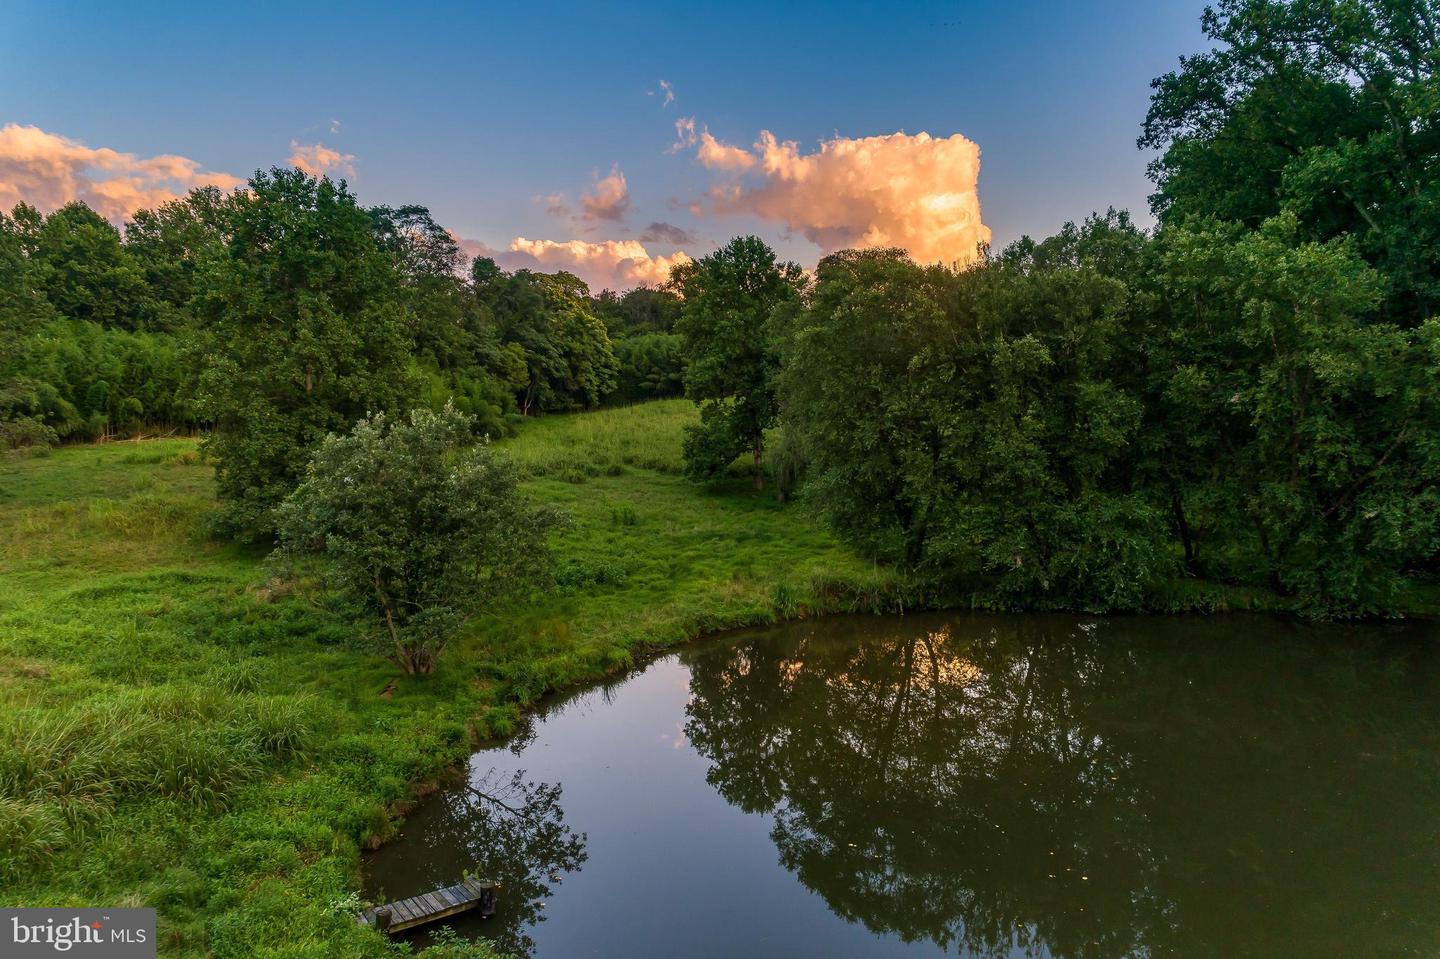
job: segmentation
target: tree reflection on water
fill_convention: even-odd
[[[526,930],[544,919],[540,909],[564,874],[578,870],[587,858],[585,834],[575,832],[565,823],[559,784],[528,781],[523,769],[506,778],[492,769],[442,793],[441,801],[427,809],[426,827],[414,837],[426,850],[421,862],[435,864],[434,886],[447,885],[459,879],[457,863],[468,862],[469,874],[495,881],[501,889],[496,915],[478,930],[505,954],[531,955],[535,943]]]
[[[901,620],[857,643],[830,622],[683,655],[692,675],[686,735],[711,765],[707,779],[729,802],[747,811],[772,813],[779,861],[840,915],[874,930],[982,955],[1020,953],[1096,959],[1126,956],[1399,956],[1440,954],[1440,770],[1434,690],[1416,686],[1415,650],[1382,649],[1338,628],[1292,642],[1267,621],[1178,621],[1159,631],[1155,619],[1085,623],[1066,616],[967,620],[967,627],[919,629]]]

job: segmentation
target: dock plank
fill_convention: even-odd
[[[482,908],[486,916],[493,912],[493,899],[496,887],[493,883],[467,878],[457,883],[379,906],[370,907],[361,912],[356,921],[373,926],[380,911],[388,908],[391,920],[387,931],[397,932],[473,909]]]

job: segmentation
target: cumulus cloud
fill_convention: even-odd
[[[212,185],[225,189],[243,185],[243,180],[225,173],[203,170],[198,162],[176,154],[144,157],[107,148],[91,148],[79,141],[30,126],[11,124],[0,127],[0,209],[9,209],[22,200],[48,212],[74,200],[83,201],[105,217],[119,223],[139,209],[155,207],[199,186]]]
[[[736,172],[746,171],[757,165],[757,157],[742,147],[724,143],[713,136],[704,125],[697,126],[695,118],[678,118],[675,124],[677,139],[667,151],[673,153],[696,146],[696,155],[702,165],[708,168]]]
[[[753,167],[756,162],[755,157],[743,148],[723,143],[715,138],[706,130],[701,130],[697,155],[701,163],[708,168],[736,171],[745,171]]]
[[[639,238],[641,242],[656,242],[674,245],[693,244],[697,241],[695,234],[680,227],[663,221],[656,221],[649,224],[640,234]]]
[[[565,270],[578,276],[593,289],[623,289],[643,284],[654,285],[664,283],[675,266],[691,260],[688,255],[679,251],[667,256],[650,254],[637,240],[570,241],[532,240],[522,236],[514,238],[507,251],[486,253],[506,269],[513,270],[522,268],[547,272]]]
[[[668,152],[674,153],[692,147],[697,147],[697,157],[704,167],[734,172],[741,172],[751,169],[758,161],[755,155],[741,147],[724,143],[713,136],[704,125],[697,126],[695,118],[678,118],[675,124],[677,139]]]
[[[609,240],[594,242],[579,240],[560,241],[538,240],[516,237],[506,249],[498,249],[478,240],[461,238],[452,234],[464,254],[472,258],[485,257],[492,259],[502,268],[511,271],[526,269],[538,272],[568,271],[580,277],[593,291],[630,288],[641,284],[656,285],[664,283],[674,267],[691,259],[687,254],[678,251],[670,256],[651,255],[642,244],[634,240]]]
[[[334,173],[349,177],[355,176],[355,155],[344,154],[318,143],[305,145],[292,140],[290,144],[291,152],[287,162],[312,176],[317,176]]]
[[[606,177],[597,180],[591,193],[584,194],[581,198],[582,218],[589,221],[604,220],[619,222],[624,220],[632,205],[626,180],[617,164]]]
[[[818,152],[802,153],[795,141],[781,141],[765,130],[750,151],[721,143],[690,121],[688,127],[677,123],[678,147],[693,147],[703,165],[737,174],[755,174],[713,187],[709,195],[713,212],[750,214],[783,224],[791,231],[804,235],[827,253],[846,248],[901,247],[921,262],[969,263],[976,259],[979,245],[989,243],[992,231],[982,223],[977,187],[980,164],[979,146],[959,134],[937,139],[924,132],[822,141]]]

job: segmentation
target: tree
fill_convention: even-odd
[[[168,202],[153,210],[138,210],[125,229],[125,248],[140,267],[156,306],[153,327],[165,330],[178,330],[190,323],[192,303],[199,291],[199,280],[209,260],[224,255],[234,205],[238,198],[215,187],[200,187],[181,198]]]
[[[778,412],[773,381],[780,367],[771,318],[794,305],[801,297],[805,276],[796,264],[778,261],[775,252],[755,236],[739,237],[707,257],[677,266],[670,279],[685,301],[675,329],[682,336],[686,395],[700,405],[701,424],[687,428],[683,449],[687,472],[694,479],[712,478],[723,472],[745,449],[751,452],[754,489],[763,489],[762,459],[765,430],[774,425]]]
[[[448,406],[439,413],[414,409],[407,418],[393,420],[382,413],[361,420],[348,436],[330,435],[320,444],[302,482],[278,509],[279,559],[317,556],[323,561],[329,583],[367,618],[406,673],[430,673],[453,631],[484,602],[531,583],[548,568],[547,533],[559,522],[556,513],[532,508],[519,493],[515,468],[483,444],[472,446],[469,419]]]
[[[39,213],[21,203],[10,216],[0,210],[0,447],[52,444],[58,437],[53,425],[44,421],[38,394],[42,384],[37,382],[30,367],[27,351],[33,335],[52,316],[49,304],[37,286],[32,256],[34,245],[27,225],[40,222]]]
[[[209,263],[196,309],[204,329],[190,350],[201,370],[195,396],[198,413],[215,426],[203,446],[217,461],[217,490],[223,503],[222,527],[244,536],[263,535],[271,530],[271,510],[296,486],[312,448],[328,433],[344,431],[366,414],[397,409],[412,392],[406,369],[410,346],[402,300],[402,284],[392,259],[378,248],[370,219],[342,182],[312,178],[297,170],[274,170],[256,175],[232,207],[226,253]]]
[[[426,207],[412,204],[396,208],[385,206],[373,207],[369,211],[381,248],[397,257],[402,274],[412,282],[422,278],[455,278],[465,258],[452,234],[437,223]]]
[[[1099,218],[1043,244],[1021,241],[984,266],[958,272],[942,267],[919,267],[900,250],[843,251],[822,260],[810,302],[794,325],[782,380],[782,406],[809,459],[806,493],[844,537],[942,590],[975,589],[1021,604],[1071,604],[1094,608],[1136,608],[1167,565],[1163,519],[1135,478],[1133,466],[1142,410],[1137,386],[1126,381],[1135,364],[1136,318],[1127,286],[1099,265],[1123,258],[1125,225]]]
[[[122,244],[118,230],[83,203],[76,201],[62,207],[47,216],[39,230],[31,258],[35,281],[57,313],[64,316],[128,330],[144,329],[155,317],[156,304],[139,263]]]
[[[620,295],[607,289],[593,299],[596,314],[604,321],[612,338],[617,340],[627,336],[671,332],[683,306],[679,297],[670,289],[639,286]]]
[[[1157,431],[1169,430],[1171,449],[1197,452],[1176,462],[1184,470],[1175,494],[1185,501],[1191,536],[1214,531],[1259,560],[1260,576],[1250,576],[1243,563],[1206,563],[1205,573],[1259,579],[1317,613],[1376,613],[1395,609],[1409,584],[1403,570],[1440,549],[1440,449],[1433,440],[1440,430],[1440,395],[1434,388],[1440,368],[1440,322],[1432,320],[1413,330],[1373,318],[1384,287],[1378,275],[1360,259],[1353,239],[1304,243],[1295,216],[1286,213],[1249,232],[1211,221],[1166,228],[1161,234],[1163,299],[1173,311],[1170,321],[1155,326],[1151,367],[1161,374],[1153,403]]]
[[[478,258],[472,265],[472,285],[476,296],[492,312],[499,331],[501,343],[519,351],[525,370],[517,401],[522,414],[579,409],[596,406],[615,386],[617,363],[605,326],[592,310],[588,289],[578,277],[563,271],[551,275],[523,270],[507,275],[489,258]]]
[[[617,385],[611,397],[627,403],[683,395],[684,362],[682,356],[682,340],[678,335],[663,333],[643,333],[619,339],[614,343],[618,368]]]
[[[1165,151],[1150,169],[1158,188],[1152,204],[1166,223],[1198,215],[1241,220],[1250,228],[1283,211],[1295,214],[1307,240],[1325,241],[1343,235],[1354,236],[1360,254],[1391,283],[1382,308],[1388,318],[1412,327],[1440,309],[1440,79],[1436,51],[1440,38],[1440,5],[1433,0],[1222,0],[1201,19],[1207,36],[1221,45],[1208,53],[1182,58],[1180,69],[1157,79],[1139,145]]]

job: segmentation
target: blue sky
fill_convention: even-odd
[[[809,153],[824,140],[927,132],[937,139],[961,133],[981,148],[980,204],[998,245],[1024,234],[1047,235],[1068,220],[1114,205],[1145,214],[1147,156],[1134,146],[1153,77],[1173,67],[1179,55],[1206,48],[1198,26],[1202,3],[1188,0],[913,4],[614,4],[258,3],[224,10],[181,4],[6,1],[0,8],[0,123],[32,126],[65,138],[137,155],[180,154],[208,170],[241,175],[287,160],[293,144],[319,144],[350,157],[351,182],[364,203],[423,203],[457,234],[502,249],[515,237],[599,240],[637,237],[652,220],[673,223],[694,235],[684,248],[701,253],[738,232],[757,232],[808,266],[821,252],[792,221],[745,212],[693,216],[686,206],[726,179],[699,163],[692,149],[672,152],[676,118],[691,117],[721,142],[748,149],[763,129]],[[564,193],[569,209],[617,165],[624,175],[631,208],[623,220],[584,222],[547,213],[545,196]],[[664,106],[660,80],[669,82],[675,102]],[[648,243],[666,253],[676,244]]]

